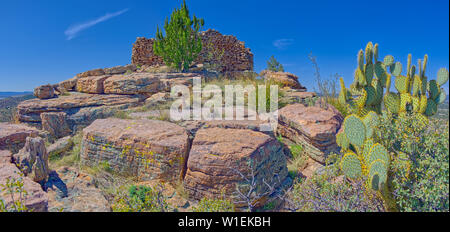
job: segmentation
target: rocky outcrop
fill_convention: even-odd
[[[267,70],[265,70],[261,72],[260,76],[264,78],[269,81],[272,81],[278,83],[282,85],[282,87],[286,87],[294,89],[298,89],[300,90],[307,91],[307,89],[300,84],[298,80],[298,77],[291,73],[285,72],[275,72]]]
[[[0,185],[4,185],[9,178],[11,181],[18,180],[22,180],[23,185],[23,189],[28,193],[22,197],[24,198],[20,200],[19,193],[14,193],[13,197],[16,202],[18,200],[23,202],[28,210],[35,212],[46,212],[48,209],[48,197],[46,192],[42,190],[42,186],[27,177],[23,177],[23,175],[15,165],[11,163],[0,163]],[[6,192],[0,192],[0,198],[4,201],[7,208],[13,209],[13,201],[10,194]]]
[[[200,64],[215,64],[219,72],[231,72],[253,70],[253,55],[248,47],[246,49],[244,42],[239,41],[235,36],[223,35],[217,31],[211,29],[201,33],[203,48],[195,63]],[[161,57],[154,55],[153,48],[154,39],[147,39],[140,36],[133,45],[132,56],[132,63],[138,65],[147,65],[151,66],[158,65],[163,65],[164,63]],[[212,58],[210,54],[215,54]]]
[[[34,99],[22,102],[17,107],[18,121],[26,123],[41,128],[42,124],[41,114],[48,112],[63,112],[67,114],[66,119],[69,126],[72,131],[76,131],[80,127],[86,126],[98,118],[104,118],[113,116],[116,111],[140,105],[145,100],[141,96],[113,95],[87,94],[85,93],[71,93],[70,95],[46,100]]]
[[[100,76],[105,75],[105,71],[102,69],[93,69],[95,70],[90,70],[76,75],[80,78],[94,76]]]
[[[47,152],[49,155],[50,156],[55,155],[59,155],[64,153],[70,151],[74,144],[70,136],[68,136],[58,140],[49,146],[47,148]]]
[[[111,211],[110,205],[102,193],[100,189],[96,188],[94,179],[88,175],[80,172],[74,168],[70,167],[61,167],[55,171],[51,172],[46,187],[48,194],[48,207],[50,212],[109,212]]]
[[[204,197],[215,199],[223,196],[239,200],[243,199],[236,199],[237,195],[236,190],[238,186],[242,192],[246,191],[242,187],[251,183],[242,178],[255,178],[255,188],[257,188],[257,194],[263,194],[268,190],[268,186],[263,182],[266,182],[276,188],[280,187],[282,183],[286,178],[288,174],[285,156],[281,144],[272,136],[259,132],[247,129],[205,128],[198,130],[193,141],[187,164],[187,170],[184,182],[184,188],[189,193],[190,197],[196,200],[200,200]]]
[[[10,151],[4,150],[0,150],[0,165],[6,163],[11,163],[12,159],[12,155]]]
[[[110,118],[108,119],[99,119],[83,130],[83,137],[81,153],[81,157],[82,163],[92,166],[106,163],[112,169],[125,175],[131,175],[144,180],[158,179],[175,183],[182,178],[184,171],[184,164],[187,157],[189,146],[188,136],[185,130],[179,126],[168,122],[143,119],[139,120],[127,120]]]
[[[137,69],[136,65],[130,64],[129,65],[121,66],[117,66],[110,68],[105,68],[104,71],[106,75],[111,75],[124,74],[128,72],[130,72],[129,73],[137,71]]]
[[[45,112],[40,115],[42,123],[42,129],[48,132],[49,132],[50,136],[54,138],[60,138],[71,134],[71,130],[67,122],[67,114],[64,112]]]
[[[54,89],[52,85],[45,85],[37,87],[34,90],[34,94],[37,98],[42,99],[48,99],[53,98],[55,94],[54,93]]]
[[[104,92],[107,94],[124,94],[128,95],[141,94],[146,94],[150,95],[158,92],[160,84],[159,76],[154,74],[135,73],[128,75],[115,75],[107,79],[104,83]]]
[[[78,92],[86,93],[99,94],[103,94],[104,92],[104,82],[108,77],[109,79],[110,75],[104,75],[100,76],[92,76],[80,78],[77,81],[76,88]]]
[[[49,173],[48,160],[48,155],[46,150],[45,143],[43,139],[39,137],[34,138],[29,136],[26,140],[25,147],[17,154],[13,155],[13,160],[16,165],[22,170],[24,174],[31,178],[34,181],[43,184],[47,181]]]
[[[293,104],[282,108],[279,112],[279,118],[278,133],[287,138],[295,142],[303,145],[307,154],[316,161],[324,163],[329,153],[338,151],[335,136],[340,128],[343,121],[343,116],[333,106],[328,106],[328,109],[324,109],[316,106],[308,107],[301,104]]]
[[[22,149],[25,143],[27,137],[32,136],[37,136],[40,132],[34,128],[22,124],[0,123],[0,150],[8,150],[15,153]]]

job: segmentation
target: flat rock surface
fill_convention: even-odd
[[[81,155],[82,162],[92,166],[107,162],[112,169],[121,173],[135,176],[144,180],[158,179],[175,182],[182,178],[184,171],[184,164],[187,157],[189,142],[187,133],[185,129],[175,124],[168,122],[144,119],[136,120],[128,120],[112,118],[106,119],[99,119],[83,130],[83,139]]]
[[[293,104],[282,108],[279,112],[279,121],[278,130],[281,135],[305,146],[308,150],[307,154],[317,161],[324,162],[328,153],[333,151],[337,151],[337,145],[335,139],[336,134],[341,127],[343,121],[343,117],[335,108],[331,106],[327,109],[320,108],[315,106],[311,107],[307,107],[301,104]]]
[[[49,212],[56,212],[110,212],[111,208],[108,202],[100,190],[95,185],[93,178],[90,176],[80,172],[71,167],[62,167],[57,170],[52,172],[46,185],[49,199]]]
[[[198,200],[207,197],[212,199],[221,197],[223,193],[226,197],[236,197],[236,186],[242,184],[249,184],[242,178],[241,174],[248,178],[252,179],[252,170],[254,171],[255,183],[261,193],[265,191],[267,187],[264,183],[263,179],[268,183],[273,184],[274,187],[278,187],[287,176],[287,172],[286,161],[282,146],[275,138],[263,133],[247,129],[205,128],[198,130],[194,139],[187,164],[188,169],[184,181],[184,186],[186,190],[193,199]]]

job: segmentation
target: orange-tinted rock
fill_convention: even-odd
[[[284,151],[281,144],[272,136],[259,132],[247,129],[204,128],[202,128],[196,133],[189,156],[186,175],[184,181],[184,188],[188,192],[190,197],[196,200],[200,200],[204,197],[215,199],[223,195],[228,198],[232,198],[236,200],[236,186],[249,183],[245,181],[241,174],[248,178],[252,179],[251,173],[253,168],[258,195],[266,192],[268,187],[264,182],[271,184],[276,188],[280,187],[282,183],[286,178],[288,173]]]
[[[297,76],[291,73],[285,72],[275,72],[267,70],[265,70],[261,72],[260,76],[264,77],[266,80],[273,81],[282,85],[282,87],[288,87],[294,89],[300,89],[306,91],[306,88],[301,85],[298,80]]]
[[[333,106],[328,106],[328,110],[315,106],[311,107],[307,107],[301,104],[293,104],[282,108],[279,112],[279,119],[278,132],[283,136],[304,146],[308,155],[315,160],[322,163],[325,161],[329,153],[338,151],[335,137],[343,121],[343,116]]]
[[[78,92],[100,94],[104,93],[104,81],[111,76],[105,75],[102,76],[91,76],[82,78],[78,78],[76,87]]]
[[[34,138],[32,137],[28,137],[25,144],[24,148],[20,150],[17,154],[13,155],[13,160],[16,165],[22,170],[24,174],[31,178],[32,180],[41,184],[44,184],[47,180],[49,173],[48,159],[48,155],[46,150],[45,143],[43,139],[39,137]]]
[[[103,69],[93,69],[95,70],[91,70],[78,74],[77,76],[81,78],[85,77],[94,76],[100,76],[105,75],[105,73]]]
[[[136,73],[128,75],[115,75],[107,79],[104,83],[104,92],[107,94],[124,94],[128,95],[141,94],[153,94],[159,92],[160,81],[158,75],[143,73]]]
[[[67,114],[63,112],[46,112],[39,115],[41,116],[42,124],[42,129],[50,133],[50,135],[54,138],[61,138],[70,134],[71,134],[71,130],[67,122]]]
[[[29,178],[23,176],[19,170],[14,164],[10,163],[0,163],[0,185],[4,185],[9,177],[12,180],[17,180],[22,179],[23,185],[23,189],[28,193],[24,197],[23,201],[28,210],[32,210],[34,212],[44,212],[48,210],[48,197],[46,192],[42,190],[41,185],[35,182]],[[0,196],[4,201],[7,208],[13,209],[13,202],[10,195],[5,192],[0,192]],[[15,200],[18,199],[18,193],[15,193]]]
[[[145,119],[137,120],[127,120],[112,118],[107,119],[99,119],[83,130],[83,138],[81,154],[82,163],[92,166],[107,162],[112,169],[121,173],[149,180],[154,179],[158,179],[175,183],[183,176],[184,170],[184,164],[187,157],[189,142],[187,132],[181,127],[172,123]]]
[[[10,151],[6,150],[0,150],[0,165],[6,163],[11,163],[11,161],[12,155]]]
[[[40,86],[34,89],[34,94],[37,98],[42,99],[49,99],[54,97],[55,93],[54,94],[54,89],[52,85],[42,85],[44,86]]]
[[[24,145],[27,137],[32,136],[37,136],[40,132],[34,128],[22,124],[0,123],[0,150],[9,150],[14,153],[20,150]]]

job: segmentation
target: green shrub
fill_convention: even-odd
[[[384,114],[381,118],[378,134],[382,142],[389,150],[392,154],[396,154],[393,159],[391,190],[398,211],[449,211],[449,125],[447,120],[436,120],[432,119],[428,124],[420,123],[417,118],[418,114],[409,114],[396,118],[390,114]]]
[[[284,72],[284,68],[282,64],[277,61],[273,55],[272,55],[269,60],[268,62],[267,60],[267,69],[274,72]]]
[[[116,196],[113,203],[112,208],[114,212],[165,212],[168,210],[169,206],[164,195],[162,193],[162,188],[153,188],[145,186],[137,186],[133,185],[129,187],[129,188],[127,193],[122,193]]]
[[[23,175],[24,174],[20,173],[21,177],[19,179],[11,178],[7,178],[5,184],[0,184],[0,194],[9,198],[13,205],[7,206],[4,200],[0,196],[0,212],[26,212],[30,211],[25,204],[25,199],[28,194],[24,188]]]
[[[202,42],[199,33],[199,31],[204,24],[204,20],[196,17],[195,14],[191,20],[187,6],[184,0],[180,9],[176,9],[171,13],[170,21],[167,17],[164,26],[165,36],[158,26],[156,34],[156,40],[154,44],[154,48],[155,54],[161,56],[166,64],[175,68],[179,71],[184,71],[188,70],[194,60],[195,60],[202,49]]]
[[[201,199],[196,207],[193,207],[193,212],[234,212],[235,210],[234,205],[231,201],[223,199],[212,199],[205,198]]]

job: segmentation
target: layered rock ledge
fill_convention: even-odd
[[[137,120],[127,120],[110,118],[108,119],[99,119],[83,130],[83,139],[81,153],[82,163],[91,166],[102,164],[106,164],[115,171],[119,172],[125,175],[131,175],[137,177],[142,180],[151,180],[156,179],[176,183],[181,180],[184,175],[185,169],[185,162],[187,159],[189,147],[189,139],[185,129],[172,123],[145,119]]]
[[[303,145],[307,154],[313,159],[321,163],[324,163],[329,153],[334,152],[338,152],[338,147],[336,143],[335,135],[341,127],[343,121],[343,117],[338,110],[331,106],[326,109],[314,106],[312,107],[307,107],[302,104],[293,104],[282,108],[279,112],[279,118],[278,133],[287,138],[295,142]]]

